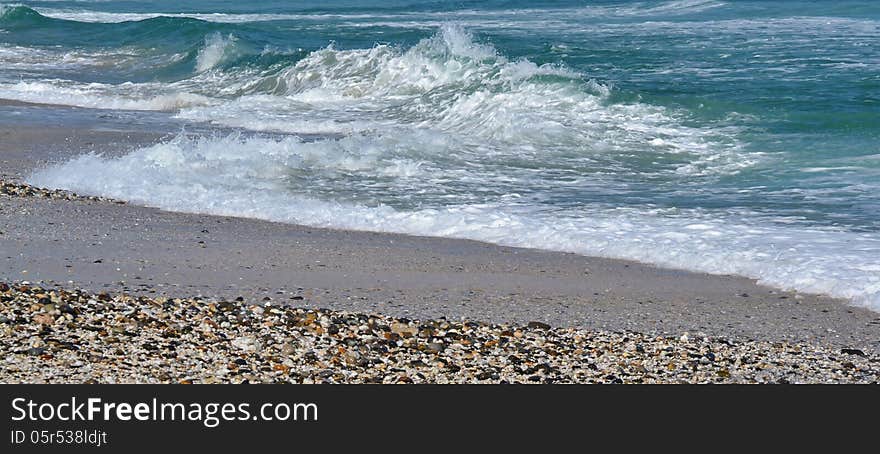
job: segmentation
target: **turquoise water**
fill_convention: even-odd
[[[92,154],[45,169],[29,178],[33,183],[116,197],[173,210],[239,215],[314,225],[455,237],[629,259],[713,273],[745,275],[774,286],[835,295],[877,309],[880,303],[880,3],[871,1],[654,1],[635,2],[391,1],[258,2],[198,1],[189,2],[55,1],[0,5],[0,97],[119,111],[160,111],[179,122],[217,126],[218,132],[177,139],[112,159]]]

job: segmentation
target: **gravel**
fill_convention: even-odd
[[[877,383],[880,378],[880,356],[870,352],[804,344],[734,340],[687,333],[675,336],[552,327],[539,321],[516,326],[438,319],[413,320],[373,314],[282,306],[269,301],[186,299],[102,293],[92,294],[77,289],[43,288],[25,281],[0,284],[0,383],[58,383]]]
[[[4,195],[14,197],[37,197],[61,200],[86,200],[93,201],[112,202],[118,204],[124,204],[126,202],[103,197],[81,195],[68,191],[56,189],[49,189],[37,187],[30,185],[8,181],[0,180],[0,195]]]

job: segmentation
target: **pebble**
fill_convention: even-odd
[[[104,293],[95,296],[79,289],[41,289],[37,284],[0,283],[0,354],[6,361],[0,372],[0,382],[11,383],[546,383],[878,383],[880,379],[880,356],[866,349],[741,340],[718,339],[702,335],[661,336],[646,333],[554,328],[541,322],[530,322],[525,326],[495,325],[475,321],[411,320],[380,315],[265,305],[262,301],[154,298]]]
[[[124,204],[124,201],[117,200],[103,197],[91,196],[84,196],[68,191],[57,189],[50,189],[35,187],[30,185],[0,180],[0,195],[15,197],[36,197],[65,200],[84,200],[110,202],[118,204]]]
[[[551,329],[551,326],[545,323],[536,321],[532,321],[527,324],[528,329],[534,329],[547,330]]]
[[[235,338],[231,342],[232,346],[240,350],[247,352],[254,352],[259,349],[259,345],[255,338],[250,336],[243,336]]]

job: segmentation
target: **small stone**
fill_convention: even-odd
[[[707,332],[683,333],[680,337],[553,327],[539,321],[511,326],[449,320],[444,318],[415,320],[323,309],[249,305],[197,297],[172,300],[124,294],[98,297],[79,290],[44,289],[20,282],[0,293],[0,344],[7,347],[1,356],[0,381],[58,382],[75,383],[88,379],[103,382],[283,383],[473,383],[541,383],[630,382],[645,383],[748,382],[769,383],[876,382],[880,371],[874,351],[793,343],[717,339]],[[307,299],[319,299],[306,291]]]
[[[359,353],[353,350],[347,350],[343,356],[346,363],[351,365],[352,364],[357,364],[357,363],[360,358],[361,357]]]
[[[409,324],[398,322],[393,322],[391,325],[391,332],[396,334],[402,337],[409,337],[417,335],[418,330],[416,327],[408,325]]]
[[[259,344],[255,338],[250,336],[242,336],[236,338],[231,341],[231,345],[236,348],[243,351],[248,352],[254,352],[259,350]]]
[[[296,348],[292,345],[289,343],[285,343],[281,346],[280,350],[282,354],[288,356],[292,355],[296,352]]]
[[[527,324],[528,329],[534,329],[547,330],[552,329],[550,325],[542,322],[536,321],[532,321]]]
[[[36,315],[33,319],[35,323],[46,325],[51,325],[55,323],[55,319],[52,315],[43,313]]]

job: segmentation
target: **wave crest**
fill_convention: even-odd
[[[22,4],[0,4],[0,21],[11,23],[28,23],[36,20],[47,19],[35,10]]]
[[[237,40],[232,34],[225,36],[217,32],[205,37],[204,47],[199,50],[196,59],[196,71],[201,73],[214,68],[226,60],[231,58],[236,54],[235,49],[235,44]]]
[[[304,133],[302,118],[322,125],[321,132],[351,133],[353,125],[361,132],[380,131],[392,128],[416,128],[439,131],[477,141],[491,153],[528,155],[533,153],[594,155],[651,153],[681,155],[673,172],[694,175],[717,172],[730,172],[754,164],[754,158],[743,159],[729,133],[684,126],[675,114],[661,107],[640,103],[622,103],[610,101],[611,87],[560,66],[508,59],[489,44],[481,43],[459,25],[446,24],[434,35],[406,49],[381,44],[367,49],[336,49],[333,45],[313,52],[275,74],[245,81],[239,91],[247,94],[218,109],[212,107],[183,110],[179,116],[193,120],[207,120],[231,126],[260,130]],[[338,130],[326,130],[333,123],[339,124]]]

